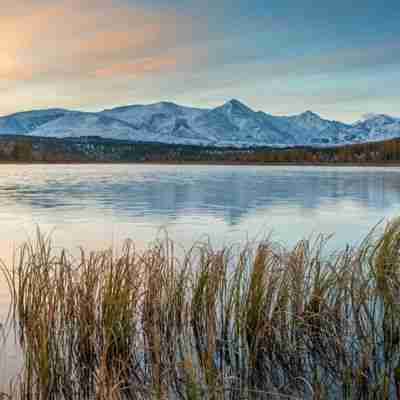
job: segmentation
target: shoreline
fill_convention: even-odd
[[[200,161],[172,161],[168,162],[162,161],[83,161],[72,161],[64,160],[62,161],[0,161],[0,165],[75,165],[97,165],[101,164],[108,165],[123,165],[127,164],[138,165],[169,165],[212,166],[262,166],[267,167],[271,166],[294,167],[298,167],[302,166],[307,167],[390,167],[400,167],[400,162],[376,163],[350,163],[343,162],[339,163],[311,162],[262,162],[234,162]]]

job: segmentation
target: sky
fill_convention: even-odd
[[[121,105],[172,101],[182,104],[201,107],[215,107],[235,97],[255,109],[278,115],[289,115],[311,110],[327,118],[350,122],[360,119],[363,114],[382,112],[400,117],[400,1],[389,0],[381,2],[366,0],[301,0],[101,0],[15,0],[2,7],[0,18],[0,116],[23,110],[57,107],[94,111]]]

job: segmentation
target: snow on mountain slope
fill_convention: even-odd
[[[383,114],[372,114],[365,116],[365,118],[354,125],[351,131],[355,133],[362,137],[366,137],[367,140],[373,141],[392,138],[399,137],[400,135],[400,119],[391,117]]]
[[[278,117],[270,116],[272,123],[282,131],[286,132],[290,132],[294,140],[294,144],[302,145],[307,144],[326,145],[339,143],[341,134],[350,128],[350,126],[343,123],[323,119],[318,115],[310,111],[307,111],[301,114],[287,117]]]
[[[18,113],[8,116],[0,117],[0,134],[27,134],[31,132],[36,128],[47,123],[65,115],[72,112],[67,110],[61,109],[49,109],[47,110],[40,110],[30,111]]]
[[[107,138],[122,139],[134,139],[138,135],[138,140],[145,136],[147,132],[141,131],[139,132],[136,128],[125,122],[96,113],[72,112],[53,120],[34,129],[30,134],[35,136],[52,137],[68,137],[91,136],[99,136]]]
[[[381,140],[400,136],[400,119],[381,114],[369,115],[362,120],[352,125],[324,119],[310,111],[295,116],[275,116],[259,111],[255,111],[237,100],[231,100],[221,106],[211,109],[205,109],[186,107],[169,102],[163,102],[147,105],[135,105],[115,108],[96,113],[88,113],[58,109],[43,110],[20,113],[0,118],[0,134],[24,134],[37,136],[56,137],[98,136],[125,140],[182,144],[194,144],[224,146],[280,146],[309,145],[322,146]]]
[[[198,138],[194,139],[189,137],[184,133],[181,138],[169,137],[156,132],[149,131],[146,126],[135,126],[124,121],[109,117],[100,113],[72,112],[53,120],[46,124],[40,126],[29,133],[31,136],[56,137],[60,138],[65,137],[97,136],[107,138],[123,140],[128,140],[144,142],[160,142],[169,143],[200,144],[204,145],[209,143]]]
[[[135,105],[116,108],[102,111],[102,114],[114,118],[119,119],[138,126],[146,125],[147,126],[155,124],[158,120],[162,121],[168,119],[175,120],[179,118],[185,119],[188,121],[192,121],[197,116],[206,110],[181,106],[171,102],[161,102],[148,105]]]
[[[394,123],[389,124],[387,120],[382,122],[382,116],[374,116],[373,121],[369,117],[367,125],[363,120],[364,126],[346,124],[336,121],[326,120],[311,111],[307,111],[301,114],[287,117],[274,116],[260,111],[256,112],[237,100],[231,100],[223,105],[212,109],[201,109],[184,107],[171,103],[164,102],[146,106],[129,106],[104,111],[105,114],[128,122],[139,128],[162,135],[161,141],[178,143],[184,137],[193,141],[199,140],[206,143],[218,145],[314,145],[324,146],[373,140],[383,140],[387,138],[400,137],[399,119],[384,116]]]
[[[294,139],[290,133],[281,131],[271,123],[266,114],[256,112],[237,100],[231,100],[223,105],[214,109],[208,111],[200,115],[194,119],[193,124],[196,130],[204,135],[212,136],[217,143],[231,144],[234,143],[242,145],[250,144],[255,145],[271,144],[282,145],[293,143]]]
[[[138,129],[161,135],[176,137],[184,136],[193,139],[202,139],[191,127],[192,121],[204,111],[199,109],[180,106],[169,102],[161,102],[145,106],[139,105],[121,107],[110,110],[104,110],[101,114],[124,121],[134,126]],[[170,138],[166,140],[174,140]]]

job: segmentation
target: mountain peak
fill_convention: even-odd
[[[317,114],[310,110],[307,110],[299,115],[299,117],[307,119],[321,119],[321,117]]]
[[[362,116],[362,120],[363,122],[375,120],[375,121],[378,120],[384,121],[385,120],[390,121],[388,120],[393,120],[393,118],[385,114],[373,113],[367,113]]]
[[[176,103],[167,101],[160,101],[162,102],[158,102],[151,105],[156,106],[168,108],[175,108],[179,107]]]
[[[243,103],[236,99],[231,99],[223,105],[220,108],[232,111],[239,111],[243,113],[247,113],[251,112],[252,114],[253,110],[252,109]]]
[[[395,124],[399,124],[400,120],[384,114],[369,113],[364,115],[360,121],[356,122],[353,126],[365,129],[365,128],[370,129],[383,128]]]

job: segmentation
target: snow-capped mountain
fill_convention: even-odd
[[[48,137],[67,137],[94,136],[135,141],[226,146],[292,146],[307,145],[324,146],[360,142],[383,140],[400,136],[400,119],[380,114],[372,114],[353,124],[348,124],[324,119],[310,110],[295,116],[274,116],[261,111],[256,111],[237,100],[232,100],[220,106],[212,109],[193,108],[182,106],[169,102],[162,102],[154,104],[125,106],[93,113],[55,109],[31,111],[0,117],[0,134],[17,134]]]
[[[364,117],[364,119],[356,123],[352,131],[359,133],[362,137],[362,132],[368,132],[368,136],[367,140],[372,141],[377,140],[381,140],[383,136],[386,139],[394,138],[399,137],[400,127],[400,118],[395,118],[387,115],[381,114],[369,114]]]
[[[0,117],[0,134],[28,134],[33,131],[38,127],[48,123],[72,112],[67,110],[61,109],[49,109],[45,110],[30,111],[14,114],[4,117]]]

